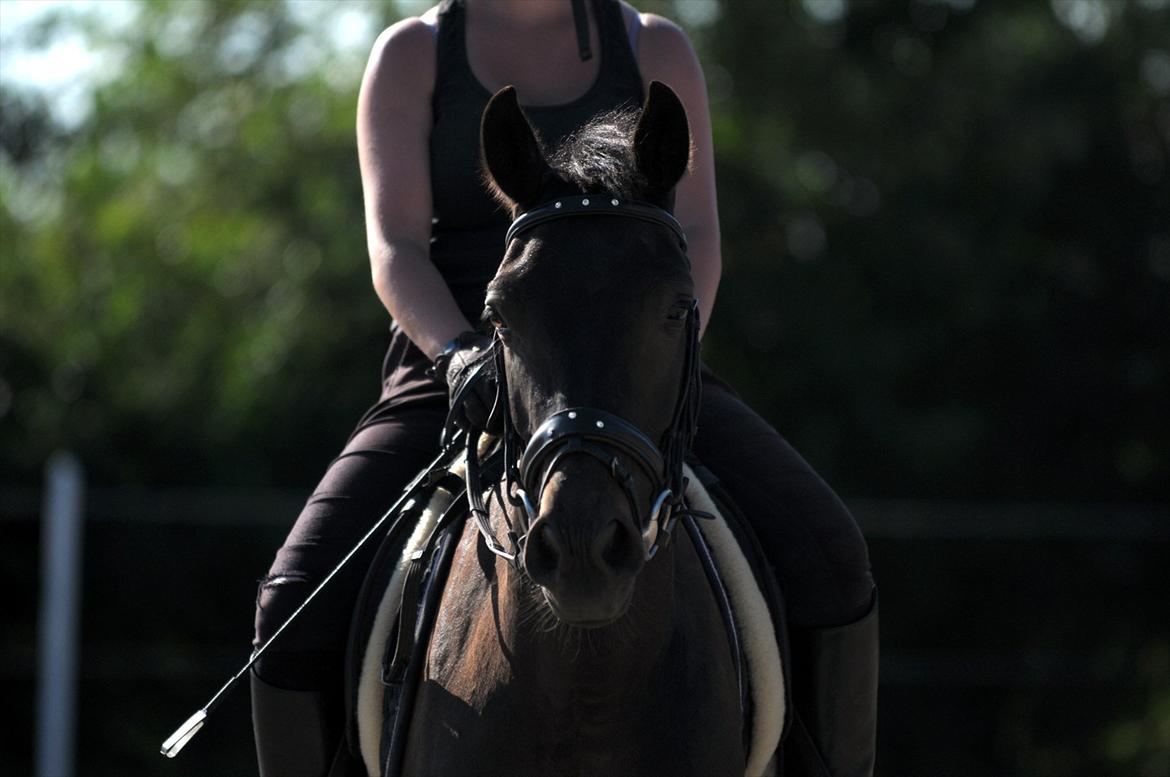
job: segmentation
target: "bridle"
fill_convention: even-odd
[[[651,204],[620,200],[602,195],[581,195],[556,199],[521,214],[512,222],[505,236],[505,249],[521,234],[539,225],[552,220],[575,217],[620,216],[662,225],[672,232],[685,256],[687,248],[686,236],[679,222],[665,209]]]
[[[531,526],[536,522],[542,493],[561,462],[571,455],[587,455],[602,464],[625,494],[641,533],[645,560],[649,560],[668,543],[678,518],[690,512],[682,502],[686,484],[683,474],[683,458],[696,432],[699,399],[699,310],[693,299],[686,315],[686,346],[679,390],[672,419],[658,445],[633,423],[598,408],[578,407],[561,410],[545,419],[526,442],[516,431],[509,409],[503,340],[498,332],[493,342],[493,358],[480,367],[494,366],[497,384],[494,413],[501,415],[506,499],[519,510],[515,523],[504,508],[509,548],[501,544],[493,534],[483,497],[476,434],[467,442],[467,477],[470,508],[489,550],[517,568]],[[620,216],[657,224],[671,231],[685,257],[686,237],[680,225],[669,212],[657,206],[600,196],[580,195],[553,200],[517,216],[506,233],[505,246],[534,227],[555,219],[591,216]],[[638,476],[650,481],[651,500],[644,504],[637,492]]]

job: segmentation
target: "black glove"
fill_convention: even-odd
[[[491,416],[496,399],[495,369],[491,351],[492,338],[479,332],[464,332],[446,346],[435,359],[433,374],[446,376],[450,408],[446,426],[456,425],[465,431],[492,431],[493,422],[498,426],[498,421]]]

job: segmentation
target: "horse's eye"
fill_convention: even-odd
[[[675,301],[671,308],[667,318],[671,321],[681,321],[686,318],[692,306],[692,301],[688,300]]]

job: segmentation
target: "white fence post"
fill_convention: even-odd
[[[76,456],[67,452],[56,452],[46,465],[46,487],[42,521],[41,589],[38,634],[38,679],[36,749],[36,774],[40,777],[71,777],[74,772],[77,683],[77,669],[82,562],[84,484],[82,467]]]

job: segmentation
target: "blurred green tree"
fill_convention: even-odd
[[[1169,47],[1166,3],[1082,4],[1079,16],[1062,5],[924,2],[894,6],[793,0],[785,3],[652,2],[646,6],[688,22],[707,68],[718,155],[727,272],[705,354],[846,494],[1083,499],[1155,499],[1170,496],[1170,302]],[[339,29],[373,34],[400,11],[393,3],[148,3],[138,6],[132,34],[111,31],[92,16],[60,15],[44,25],[46,35],[71,31],[118,64],[95,91],[92,109],[76,127],[59,126],[39,99],[10,87],[3,89],[0,314],[0,461],[17,477],[31,477],[51,448],[69,445],[85,456],[99,481],[272,484],[311,481],[375,392],[386,317],[368,286],[352,123],[364,48],[338,50]]]
[[[714,102],[726,271],[706,354],[845,494],[1065,499],[1165,499],[1170,488],[1170,202],[1170,23],[1165,3],[836,3],[805,0],[768,14],[757,4],[727,4],[718,22],[699,31]]]
[[[377,393],[379,353],[388,321],[368,285],[352,117],[364,54],[330,49],[327,3],[301,7],[264,3],[146,3],[136,9],[133,37],[115,36],[91,14],[63,13],[51,21],[56,34],[83,34],[91,48],[108,52],[122,62],[113,79],[95,89],[92,111],[76,129],[55,131],[43,105],[16,90],[3,90],[3,259],[0,375],[9,398],[1,454],[7,471],[31,476],[51,449],[65,445],[80,451],[98,481],[261,484],[303,477],[343,440],[357,409]],[[385,4],[348,9],[380,25],[394,9]]]

